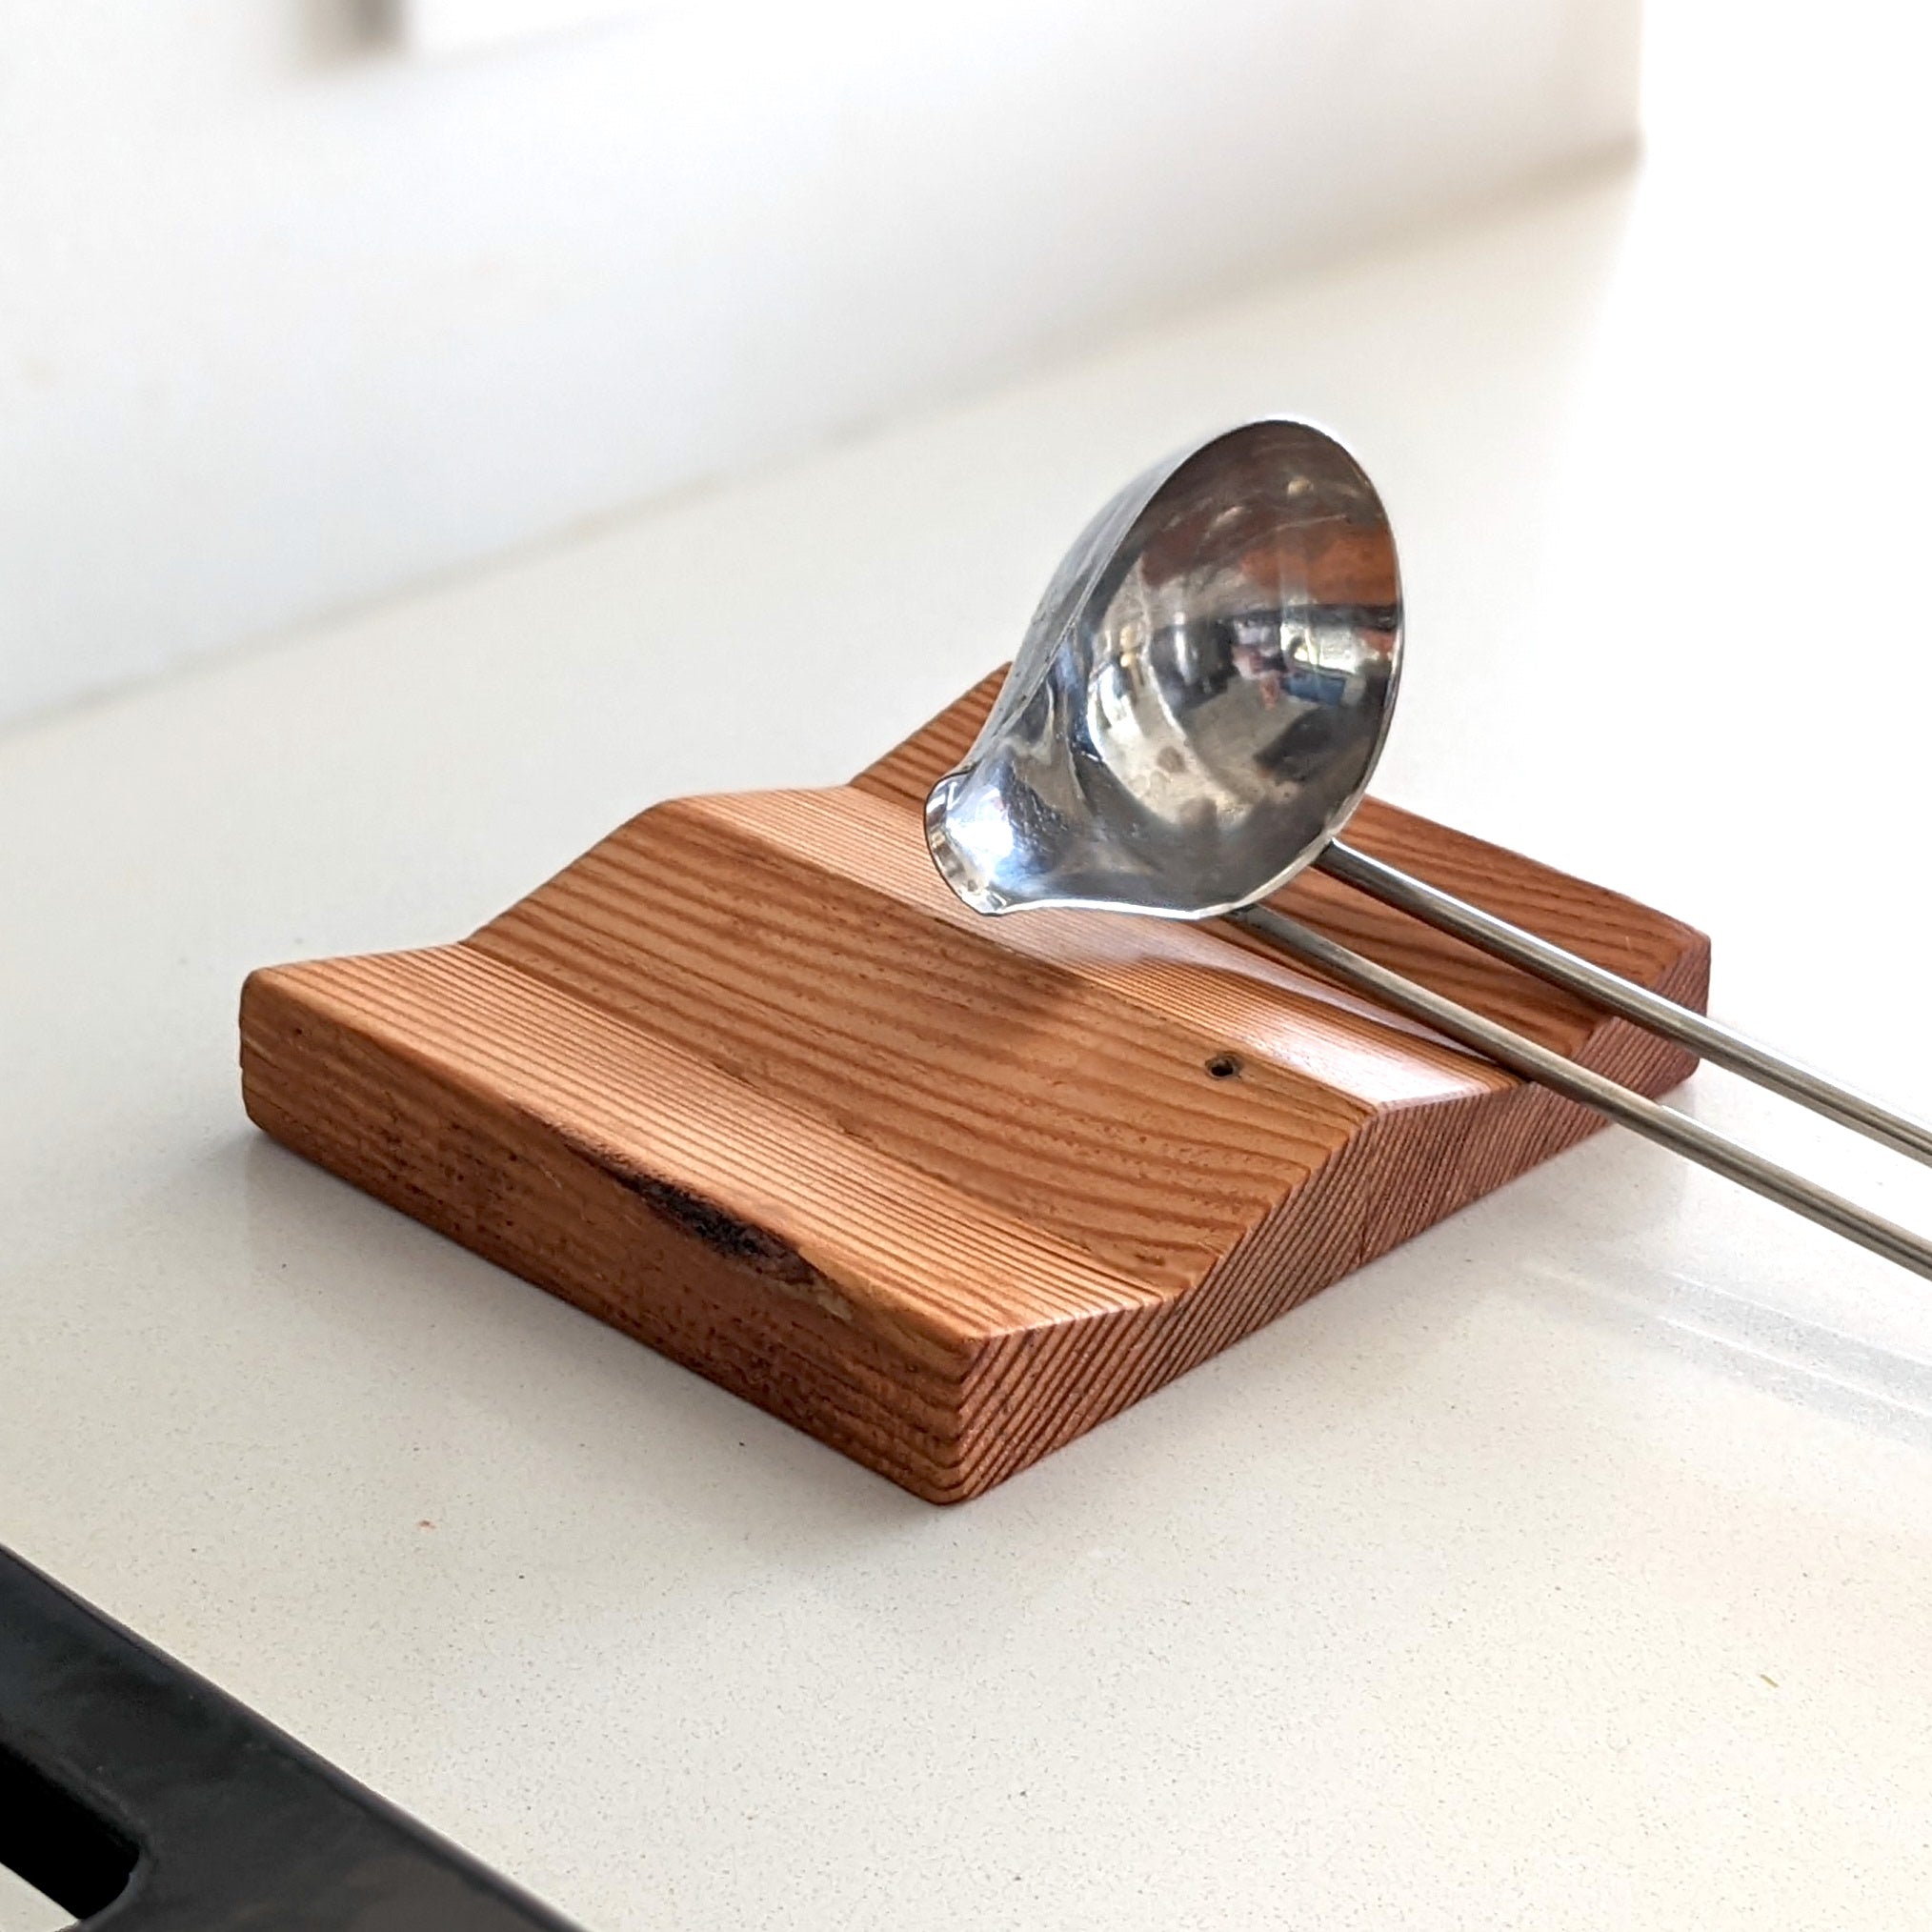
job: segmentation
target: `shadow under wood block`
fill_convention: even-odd
[[[1087,913],[976,916],[936,877],[922,841],[923,794],[965,750],[998,684],[993,677],[843,789],[680,799],[645,812],[462,944],[258,971],[242,994],[242,1081],[251,1117],[290,1147],[936,1502],[976,1496],[1368,1260],[1597,1129],[1600,1119],[1262,952],[1231,929]],[[1675,997],[1702,1006],[1708,942],[1660,913],[1374,800],[1351,823],[1352,842]],[[1654,1096],[1686,1077],[1692,1057],[1313,873],[1277,901],[1337,938]]]

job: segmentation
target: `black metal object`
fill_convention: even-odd
[[[566,1922],[237,1703],[0,1548],[0,1861],[94,1932],[572,1932]]]

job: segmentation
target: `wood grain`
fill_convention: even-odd
[[[994,676],[843,789],[678,800],[641,815],[460,945],[269,969],[250,976],[242,1000],[242,1085],[251,1117],[287,1145],[936,1502],[974,1497],[1369,1259],[1595,1129],[1596,1117],[1270,956],[1231,930],[1076,913],[982,920],[952,897],[926,858],[918,814],[926,789],[963,752],[998,684]],[[1708,945],[1677,920],[1373,800],[1353,821],[1352,841],[1678,997],[1702,1003]],[[1320,876],[1304,876],[1278,901],[1327,933],[1654,1095],[1686,1076],[1691,1057]]]

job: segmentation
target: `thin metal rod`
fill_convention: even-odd
[[[1932,1279],[1932,1243],[1705,1127],[1401,976],[1265,907],[1233,913],[1232,921],[1340,981],[1430,1025],[1451,1038],[1600,1113],[1928,1279]]]
[[[1696,1053],[1899,1151],[1932,1165],[1932,1126],[1906,1117],[1727,1027],[1340,842],[1332,842],[1316,862],[1319,869],[1382,901],[1508,962],[1628,1017],[1692,1049]]]

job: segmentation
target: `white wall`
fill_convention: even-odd
[[[357,0],[0,0],[0,715],[16,714],[357,600],[987,375],[1136,312],[1184,305],[1198,293],[1629,138],[1635,121],[1636,0],[981,0],[944,6],[846,0],[659,0],[629,20],[451,62],[409,57]]]

